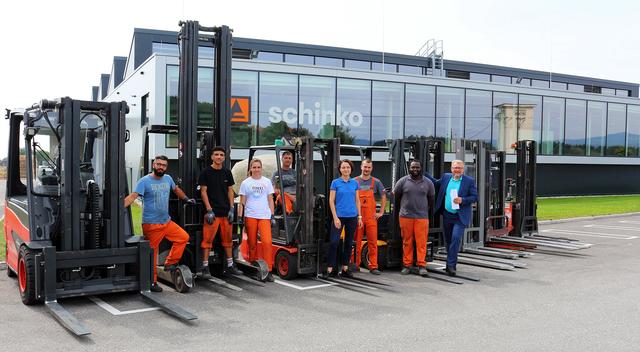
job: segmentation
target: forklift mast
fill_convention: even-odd
[[[535,141],[529,140],[523,140],[517,142],[516,151],[516,198],[513,210],[513,230],[511,235],[516,236],[521,236],[534,235],[538,233],[538,227],[536,197],[536,150],[537,146]]]

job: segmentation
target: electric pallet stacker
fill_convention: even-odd
[[[506,206],[511,212],[511,223],[506,227],[510,229],[508,236],[492,236],[489,240],[492,246],[498,246],[518,250],[532,250],[538,247],[563,251],[570,251],[589,248],[593,245],[566,238],[539,235],[538,228],[536,194],[536,178],[537,142],[530,140],[522,140],[515,144],[516,154],[515,197],[511,197]]]
[[[124,149],[126,137],[125,118],[128,108],[125,102],[103,103],[62,98],[54,101],[44,100],[23,112],[8,112],[6,118],[10,120],[9,147],[9,158],[4,227],[7,250],[7,274],[18,277],[19,293],[24,304],[29,305],[43,303],[49,312],[66,328],[77,335],[88,335],[90,330],[57,302],[59,298],[86,296],[130,291],[139,292],[147,301],[181,320],[194,320],[196,316],[160,298],[159,294],[149,292],[152,273],[151,252],[148,242],[133,235],[130,211],[124,207],[124,198],[127,193],[124,159]],[[24,135],[24,150],[19,146]],[[21,175],[22,168],[26,169],[26,175]]]
[[[179,292],[187,292],[194,284],[194,279],[202,264],[202,250],[200,246],[203,237],[202,226],[204,213],[197,178],[200,172],[211,163],[210,155],[215,146],[223,146],[226,151],[224,167],[230,168],[231,115],[232,31],[227,26],[213,27],[200,26],[197,21],[185,21],[180,23],[179,41],[180,49],[178,105],[178,125],[154,125],[145,127],[145,156],[142,164],[146,173],[151,160],[148,151],[150,134],[170,134],[177,135],[178,145],[178,169],[176,173],[168,171],[173,175],[177,185],[197,200],[196,205],[182,204],[175,197],[170,200],[170,217],[189,234],[190,238],[177,269],[172,273],[166,272],[159,265],[158,274],[159,278],[172,283]],[[199,124],[198,93],[198,47],[213,47],[215,55],[212,125]],[[215,276],[207,281],[236,290],[242,289],[221,279],[226,267],[226,255],[219,242],[220,236],[216,236],[216,241],[211,252],[210,271]],[[232,276],[234,278],[259,285],[266,280],[268,269],[266,263],[261,259],[251,264],[235,256],[235,264],[247,275],[257,280],[249,280],[242,276]],[[167,240],[160,243],[158,263],[162,263],[172,245]],[[234,236],[234,252],[237,253],[241,237]],[[233,222],[234,234],[239,233],[237,220]]]

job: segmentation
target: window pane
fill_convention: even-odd
[[[178,95],[179,67],[174,65],[167,65],[166,70],[166,78],[165,123],[177,125]],[[168,148],[177,148],[178,144],[178,139],[177,135],[165,135],[165,146]]]
[[[399,83],[373,81],[372,120],[372,145],[386,145],[386,139],[403,138],[404,97],[403,84]]]
[[[416,66],[398,65],[398,72],[402,73],[418,75],[422,75],[422,67]]]
[[[314,57],[312,56],[301,55],[289,54],[285,54],[285,62],[290,63],[304,64],[313,65],[314,63]]]
[[[531,80],[527,78],[516,77],[512,77],[512,84],[518,85],[529,86],[531,85]]]
[[[551,89],[562,90],[567,90],[567,85],[566,83],[558,82],[552,82],[550,83],[550,87]]]
[[[231,123],[231,147],[248,147],[252,145],[257,145],[258,105],[258,72],[233,70],[232,75],[232,96],[249,97],[249,123]]]
[[[315,60],[315,65],[322,66],[338,67],[342,67],[342,59],[323,57],[316,57]]]
[[[564,134],[564,114],[565,106],[564,99],[551,97],[543,97],[543,120],[542,124],[543,128],[542,135],[541,154],[546,155],[562,155],[561,150],[561,146]]]
[[[343,119],[337,118],[336,137],[340,137],[340,142],[344,144],[351,144],[370,145],[370,140],[371,82],[366,80],[346,79],[337,79],[337,113],[339,117],[343,117],[344,112],[352,112],[356,118],[363,117],[360,119],[354,119],[347,125],[342,124]]]
[[[366,70],[370,70],[371,68],[371,63],[367,61],[353,60],[349,60],[345,59],[344,62],[344,67],[347,68],[359,69]]]
[[[570,91],[579,92],[585,92],[584,87],[583,85],[569,84],[568,83],[568,88],[566,88]]]
[[[153,44],[152,42],[152,53],[156,53],[162,55],[167,55],[178,56],[179,54],[179,48],[177,44],[163,43],[158,43],[154,42]]]
[[[607,133],[606,144],[607,142],[606,153],[607,156],[625,156],[625,139],[626,117],[626,107],[624,104],[620,104],[608,103]]]
[[[601,94],[605,95],[609,95],[613,96],[617,94],[616,93],[615,89],[607,88],[601,88]]]
[[[463,138],[464,106],[464,90],[459,88],[437,87],[436,131],[436,136],[445,138],[445,152],[450,152],[453,150],[452,145],[452,140]]]
[[[616,95],[619,96],[628,97],[629,95],[629,91],[627,90],[616,90]]]
[[[284,137],[289,137],[297,135],[298,110],[297,112],[298,100],[297,94],[298,86],[298,75],[260,72],[260,77],[259,100],[259,144],[274,144],[274,140]]]
[[[541,112],[542,105],[541,96],[519,95],[518,118],[518,130],[517,132],[518,140],[534,140],[540,145],[542,110]],[[537,151],[540,152],[540,146]]]
[[[446,70],[446,77],[450,78],[463,79],[470,79],[470,73],[467,71],[450,70]]]
[[[516,127],[517,105],[517,94],[508,93],[494,92],[493,95],[493,124],[492,143],[496,150],[501,150],[510,153],[514,152],[510,145],[517,141]]]
[[[283,55],[282,53],[264,52],[260,51],[257,56],[257,60],[283,62]]]
[[[628,120],[627,133],[627,156],[632,157],[636,157],[640,156],[640,106],[636,105],[628,105],[628,115],[627,122]]]
[[[197,111],[198,115],[197,120],[197,125],[203,127],[213,127],[213,107],[214,103],[213,98],[214,91],[213,76],[213,68],[203,67],[198,67],[198,79],[197,96],[198,104]]]
[[[508,84],[512,83],[511,82],[511,77],[505,76],[496,75],[492,75],[491,77],[491,81],[495,83]]]
[[[435,87],[431,86],[407,84],[405,96],[406,101],[405,106],[405,138],[435,137]]]
[[[490,80],[490,75],[488,74],[484,74],[471,72],[470,75],[470,79],[476,81],[480,81],[489,82]]]
[[[215,55],[215,51],[213,47],[205,47],[199,46],[198,49],[198,55],[199,59],[214,59]]]
[[[606,123],[606,103],[600,102],[589,101],[587,111],[587,156],[603,156],[604,154]]]
[[[535,80],[535,79],[531,81],[531,85],[535,87],[545,88],[549,88],[549,81],[541,80]]]
[[[299,100],[300,128],[299,135],[309,135],[321,138],[333,138],[334,134],[335,116],[336,105],[335,100],[336,87],[335,78],[329,77],[307,76],[300,76]],[[347,112],[347,118],[343,121],[348,122],[352,112]]]
[[[372,70],[376,71],[393,72],[397,72],[397,65],[395,64],[391,64],[385,63],[383,66],[382,63],[376,62],[372,62]]]
[[[586,154],[585,147],[586,121],[586,101],[580,100],[566,99],[566,126],[563,153],[565,155],[572,155],[583,156]]]
[[[465,132],[465,139],[476,139],[483,140],[490,144],[491,144],[491,131],[492,125],[491,121],[492,107],[492,92],[488,91],[466,89]]]

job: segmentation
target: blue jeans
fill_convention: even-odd
[[[458,213],[450,213],[444,209],[443,214],[443,221],[445,245],[447,249],[447,266],[456,270],[456,266],[458,258],[458,252],[460,251],[462,236],[464,235],[464,231],[466,227],[460,220]]]
[[[354,235],[357,227],[358,221],[357,217],[339,217],[341,224],[341,228],[336,228],[332,218],[330,219],[331,223],[330,242],[329,251],[327,254],[327,266],[334,268],[336,264],[337,251],[342,229],[345,228],[345,234],[343,243],[342,258],[341,265],[348,265],[350,261]]]

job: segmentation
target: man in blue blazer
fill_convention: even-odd
[[[455,276],[458,253],[460,249],[462,237],[465,229],[472,221],[472,204],[477,202],[477,190],[476,181],[471,177],[464,175],[464,162],[460,160],[453,160],[451,164],[451,173],[445,173],[441,179],[437,180],[427,174],[425,176],[431,179],[435,186],[437,195],[435,206],[435,214],[443,214],[443,221],[445,245],[447,249],[447,257],[446,272],[451,276]]]

